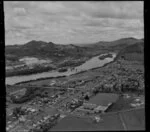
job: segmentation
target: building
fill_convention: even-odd
[[[83,103],[83,109],[87,109],[92,110],[95,108],[96,108],[97,105],[95,104],[87,103]]]
[[[99,105],[88,103],[84,103],[83,105],[78,108],[77,108],[75,112],[77,113],[90,114],[99,113],[103,113],[113,104],[111,103],[110,103],[106,106]]]
[[[99,106],[95,108],[94,111],[95,113],[104,112],[105,112],[105,110],[109,107],[103,106]]]

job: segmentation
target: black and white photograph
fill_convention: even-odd
[[[145,130],[145,95],[144,40],[144,1],[3,1],[4,8],[5,52],[5,78],[6,100],[6,132],[40,132],[63,131],[116,131]]]

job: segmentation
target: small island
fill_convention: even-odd
[[[61,68],[57,71],[60,72],[65,72],[69,69],[65,68]]]
[[[110,53],[107,54],[106,54],[99,56],[100,61],[101,60],[104,60],[106,58],[112,58],[114,56]]]

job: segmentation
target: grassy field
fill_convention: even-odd
[[[135,102],[135,98],[132,94],[130,95],[129,93],[130,97],[129,98],[121,97],[119,97],[117,101],[115,102],[117,103],[115,103],[110,107],[109,108],[107,111],[108,112],[115,112],[123,110],[127,110],[133,108],[130,104]]]
[[[126,125],[128,130],[143,130],[145,127],[145,109],[139,109],[135,111],[128,111],[121,114],[121,116],[122,116],[124,121]]]
[[[103,120],[105,120],[98,123],[94,123],[90,118],[82,118],[73,116],[69,116],[63,119],[55,126],[50,130],[53,131],[86,131],[103,130],[122,130],[123,128],[120,121],[118,116],[116,115],[112,115],[114,116],[105,116]]]
[[[145,112],[144,114],[145,109],[143,108],[139,108],[141,109],[134,109],[126,111],[116,112],[105,114],[101,115],[101,121],[97,123],[94,123],[92,119],[87,117],[84,117],[68,116],[61,120],[60,121],[57,125],[52,128],[51,131],[90,131],[111,130],[144,130],[145,128]]]

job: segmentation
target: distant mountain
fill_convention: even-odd
[[[67,57],[77,57],[84,54],[87,48],[81,47],[76,46],[71,44],[69,45],[61,45],[55,44],[51,42],[47,43],[48,42],[38,41],[33,40],[23,45],[15,45],[7,46],[5,47],[5,51],[6,59],[11,60],[17,60],[25,56],[31,56],[33,57],[44,58],[59,59]]]
[[[5,46],[5,52],[6,60],[9,60],[14,61],[25,56],[28,56],[40,58],[49,58],[53,60],[58,60],[63,59],[67,57],[75,57],[75,58],[87,56],[95,55],[99,53],[103,50],[116,50],[120,51],[127,47],[131,45],[133,45],[132,49],[135,49],[138,50],[138,48],[136,49],[136,44],[140,43],[144,43],[144,39],[127,38],[123,38],[115,41],[110,42],[100,41],[96,43],[84,45],[85,46],[80,46],[71,44],[67,45],[55,44],[51,42],[36,41],[34,40],[27,43],[23,45],[17,45]],[[134,46],[135,43],[135,48]],[[130,47],[129,48],[130,50]]]
[[[143,39],[138,39],[131,37],[127,38],[123,38],[118,40],[112,41],[100,41],[95,43],[87,44],[88,45],[85,44],[81,46],[91,47],[95,47],[93,46],[97,47],[101,46],[105,47],[108,46],[106,47],[110,46],[113,47],[114,46],[129,45],[139,42],[143,42],[145,40]]]

